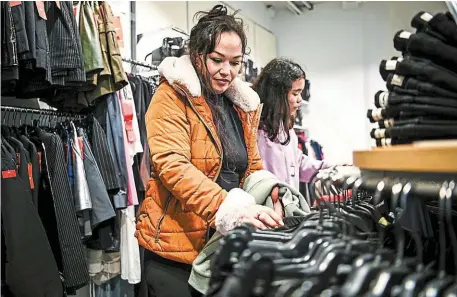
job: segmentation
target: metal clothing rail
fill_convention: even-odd
[[[51,109],[37,109],[20,107],[6,106],[1,106],[1,111],[10,112],[17,112],[34,114],[41,115],[48,115],[64,117],[71,118],[85,119],[87,116],[86,114],[82,114],[65,112],[60,111]]]
[[[427,201],[431,201],[433,200],[438,201],[440,191],[442,187],[442,182],[436,182],[420,180],[408,179],[398,179],[387,177],[383,179],[376,178],[372,177],[364,178],[362,176],[361,181],[362,182],[358,188],[360,190],[367,190],[374,193],[377,189],[378,184],[382,181],[384,181],[384,187],[383,192],[391,191],[392,187],[397,183],[401,183],[404,185],[409,182],[412,186],[411,190],[411,194],[417,196],[421,199]],[[344,187],[344,185],[348,180],[346,177],[332,180],[332,182],[335,186]],[[457,188],[455,188],[453,192],[453,197],[457,198]],[[356,179],[355,177],[353,181]]]
[[[157,70],[158,69],[157,66],[153,65],[138,61],[126,58],[122,58],[122,59],[124,62],[132,64],[132,65],[136,65],[148,68],[153,70]]]

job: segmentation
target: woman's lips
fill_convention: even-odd
[[[228,80],[223,80],[215,79],[216,82],[218,86],[223,87],[227,86],[228,84],[229,86],[230,81]]]

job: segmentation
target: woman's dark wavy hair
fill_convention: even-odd
[[[306,74],[299,64],[284,58],[276,58],[268,63],[254,82],[252,87],[258,94],[263,104],[263,108],[259,125],[259,129],[264,130],[271,141],[279,140],[281,144],[286,145],[290,142],[290,137],[289,130],[293,124],[294,120],[290,115],[290,109],[288,99],[288,93],[292,87],[292,83],[297,80],[302,78],[306,79]],[[281,142],[278,137],[281,132],[281,126],[284,127],[284,131],[286,135],[285,141]]]
[[[232,14],[228,14],[226,6],[220,5],[216,5],[209,11],[200,11],[195,14],[194,19],[198,19],[197,23],[191,30],[189,39],[187,45],[191,61],[197,72],[202,88],[202,93],[212,112],[213,121],[218,131],[224,150],[230,155],[232,146],[226,132],[225,123],[228,119],[228,115],[223,112],[221,105],[222,95],[215,94],[211,86],[209,73],[206,70],[206,77],[198,69],[196,64],[203,62],[203,67],[207,68],[207,56],[214,51],[222,33],[228,33],[232,32],[237,34],[241,38],[242,54],[246,54],[247,48],[247,39],[242,18],[236,17],[237,11]],[[204,58],[199,62],[200,56]]]

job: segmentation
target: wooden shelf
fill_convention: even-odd
[[[390,171],[413,172],[444,173],[457,173],[457,141],[454,140],[450,141],[435,141],[419,142],[408,145],[402,145],[380,148],[374,148],[370,150],[362,151],[354,151],[353,154],[354,165],[363,170]]]

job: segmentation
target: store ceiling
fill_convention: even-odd
[[[268,7],[270,6],[274,8],[275,11],[285,10],[297,15],[301,15],[301,14],[314,9],[319,6],[319,4],[326,2],[324,1],[263,1],[264,5]],[[341,1],[343,8],[353,6],[357,7],[362,1]]]
[[[271,5],[277,10],[289,10],[287,2],[291,2],[293,3],[300,8],[305,5],[302,2],[302,1],[264,1],[265,5]],[[305,1],[303,2],[307,2],[310,4],[314,6],[318,4],[325,2],[323,1]],[[306,6],[302,8],[305,10],[307,10]]]

